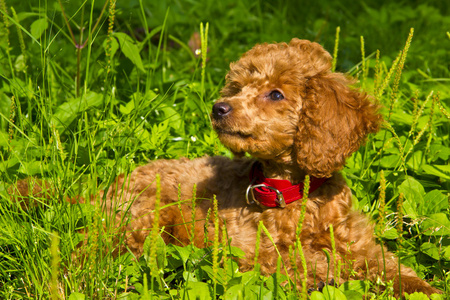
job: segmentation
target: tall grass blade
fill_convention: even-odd
[[[61,298],[58,291],[59,290],[58,286],[59,268],[60,259],[59,254],[59,247],[60,239],[57,233],[53,231],[51,242],[51,275],[50,290],[50,294],[52,299],[56,300]]]

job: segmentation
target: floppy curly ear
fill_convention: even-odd
[[[327,72],[309,78],[306,88],[306,95],[303,100],[303,106],[300,114],[298,130],[296,137],[295,144],[298,166],[316,177],[329,177],[344,166],[346,158],[356,151],[365,140],[367,134],[378,131],[382,118],[378,112],[379,106],[372,103],[367,95],[348,86],[353,82],[342,74]]]

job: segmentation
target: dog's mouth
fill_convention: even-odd
[[[233,131],[216,128],[216,131],[220,138],[221,137],[228,137],[226,136],[232,137],[236,137],[244,139],[252,139],[253,137],[253,135],[248,133],[246,133],[239,131]]]

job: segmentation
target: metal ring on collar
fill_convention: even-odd
[[[246,192],[246,200],[249,205],[255,203],[260,204],[256,199],[253,192],[254,189],[260,187],[264,187],[273,191],[277,193],[276,202],[277,202],[279,207],[284,208],[286,205],[283,195],[279,190],[273,187],[265,185],[266,184],[258,184],[256,185],[250,184],[247,189]],[[249,197],[248,196],[251,191],[252,198],[253,198],[252,202],[249,201]]]

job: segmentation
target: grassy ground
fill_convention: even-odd
[[[114,259],[105,249],[110,249],[114,229],[103,231],[109,220],[90,205],[70,205],[59,199],[76,195],[93,195],[108,187],[117,174],[128,173],[136,167],[154,159],[230,154],[218,141],[210,126],[209,111],[220,90],[229,64],[256,43],[289,40],[296,37],[319,41],[333,54],[338,26],[339,33],[336,69],[357,76],[362,87],[374,94],[384,106],[386,126],[349,160],[344,172],[355,197],[355,208],[365,212],[377,222],[377,236],[408,265],[441,290],[448,291],[450,276],[450,223],[449,218],[450,158],[450,7],[443,1],[398,2],[386,1],[266,1],[123,1],[115,4],[108,1],[0,1],[0,299],[66,298],[73,299],[109,298],[144,299],[157,295],[162,298],[175,299],[197,296],[206,300],[214,294],[229,299],[295,298],[304,295],[290,284],[279,286],[285,279],[279,272],[268,278],[259,276],[258,270],[239,274],[229,256],[239,254],[239,250],[225,247],[217,253],[218,246],[208,249],[182,248],[155,242],[147,244],[146,255],[137,259],[127,254]],[[25,211],[9,200],[8,189],[19,179],[31,176],[45,178],[55,183],[57,196],[39,207]],[[378,299],[388,299],[391,291],[374,293],[372,283],[354,282],[335,289],[330,287],[323,294],[313,293],[310,299],[358,299],[362,294]],[[75,247],[84,237],[79,230],[88,227],[89,237],[86,259],[82,265],[71,256]],[[198,57],[201,21],[208,48]],[[226,259],[223,265],[217,265],[217,255]],[[409,299],[424,299],[416,294]]]

